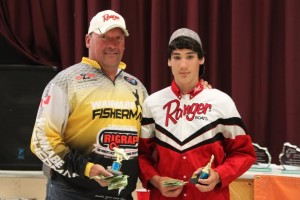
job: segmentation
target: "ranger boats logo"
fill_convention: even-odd
[[[180,102],[177,98],[166,103],[163,107],[163,109],[166,109],[166,115],[165,122],[165,126],[168,126],[170,121],[174,124],[176,124],[178,120],[185,117],[188,121],[192,121],[194,119],[198,118],[199,115],[204,115],[212,109],[212,105],[208,103],[194,103],[190,105],[184,105],[181,109],[180,104]]]

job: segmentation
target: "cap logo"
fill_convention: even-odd
[[[104,22],[110,20],[108,19],[117,20],[121,19],[118,17],[119,16],[106,14],[103,16],[103,20]]]

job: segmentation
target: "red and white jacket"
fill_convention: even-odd
[[[142,128],[139,143],[139,151],[140,179],[144,187],[150,189],[151,199],[159,200],[160,199],[206,199],[215,200],[229,199],[229,184],[249,169],[255,161],[255,153],[250,136],[246,134],[246,129],[233,101],[228,95],[216,89],[204,89],[200,82],[189,94],[181,95],[179,90],[174,81],[171,86],[157,92],[149,96],[143,103],[143,109]],[[162,196],[159,190],[153,187],[148,181],[155,175],[164,176],[185,181],[189,181],[192,175],[198,168],[206,165],[209,161],[213,153],[215,158],[212,164],[212,168],[219,173],[221,184],[217,185],[215,189],[209,192],[202,193],[191,182],[185,185],[180,195],[176,198],[167,198]]]

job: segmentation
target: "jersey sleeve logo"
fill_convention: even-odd
[[[137,80],[130,77],[124,76],[124,80],[125,80],[129,83],[133,85],[137,85]]]

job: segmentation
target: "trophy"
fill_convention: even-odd
[[[190,180],[191,183],[196,184],[201,184],[198,181],[198,179],[207,179],[209,175],[212,163],[214,159],[214,155],[212,155],[210,160],[205,167],[201,170],[199,174],[193,174],[193,175]]]
[[[97,179],[105,181],[109,183],[108,186],[108,190],[119,189],[121,189],[125,187],[128,183],[128,175],[122,175],[124,174],[120,171],[122,164],[123,159],[129,160],[129,156],[125,153],[123,149],[121,149],[114,147],[113,150],[114,150],[114,154],[116,157],[116,161],[113,162],[112,165],[107,167],[107,170],[113,174],[112,176],[107,176],[99,175],[91,177],[91,179]]]
[[[293,173],[300,174],[300,148],[299,148],[295,145],[289,144],[291,143],[285,142],[287,143],[284,143],[282,151],[279,156],[279,160],[283,168],[282,173]]]
[[[254,164],[253,164],[249,170],[252,171],[271,171],[270,165],[271,163],[271,156],[267,148],[266,147],[262,147],[259,145],[255,143],[253,143],[253,145],[256,155],[256,160]]]
[[[107,168],[109,172],[111,172],[113,174],[117,175],[121,175],[124,174],[120,171],[122,164],[123,159],[129,160],[129,156],[125,153],[123,149],[121,149],[114,147],[113,149],[115,153],[116,159],[117,160],[113,162],[112,166],[110,166]]]

